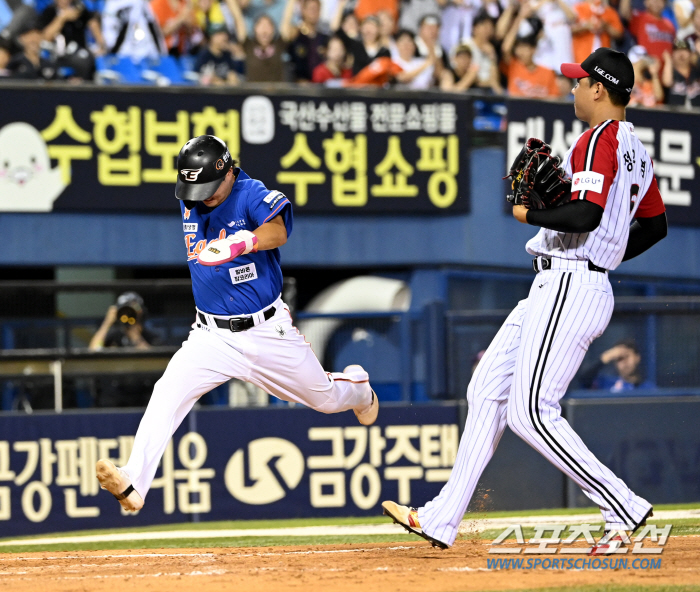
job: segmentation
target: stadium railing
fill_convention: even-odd
[[[194,317],[190,280],[184,279],[168,280],[123,280],[96,282],[0,282],[0,304],[13,314],[0,318],[0,407],[4,410],[104,406],[99,397],[101,384],[143,378],[142,396],[133,404],[144,405],[150,394],[150,386],[161,375],[169,359],[189,333]],[[448,310],[444,303],[434,302],[416,310],[320,314],[305,312],[294,312],[295,324],[311,345],[326,371],[340,371],[351,363],[363,364],[372,378],[372,384],[382,400],[412,402],[463,398],[479,353],[486,348],[510,310]],[[611,323],[604,335],[593,343],[583,367],[597,359],[604,350],[624,339],[634,339],[640,350],[644,378],[657,388],[666,389],[700,387],[700,369],[697,364],[700,351],[700,296],[618,296]],[[101,294],[101,302],[112,303],[117,295],[129,289],[141,293],[150,312],[147,326],[160,337],[157,346],[146,352],[129,348],[88,351],[88,342],[103,320],[104,311],[86,308],[79,316],[58,316],[65,307],[81,313],[81,303]],[[227,405],[234,401],[227,385],[204,399],[203,403]],[[263,396],[265,404],[285,404]],[[585,387],[577,377],[570,388]],[[291,293],[284,297],[293,302]]]

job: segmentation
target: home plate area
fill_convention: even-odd
[[[665,546],[660,567],[654,570],[612,569],[549,570],[489,569],[486,562],[495,556],[489,554],[489,541],[479,538],[460,540],[450,550],[440,551],[422,541],[393,543],[236,548],[137,550],[23,553],[0,555],[0,589],[16,592],[48,591],[52,592],[87,591],[120,592],[145,590],[152,592],[196,589],[200,592],[238,590],[284,591],[288,590],[357,591],[445,591],[512,590],[557,588],[576,590],[654,590],[663,583],[663,590],[695,590],[700,578],[700,536],[672,536]]]

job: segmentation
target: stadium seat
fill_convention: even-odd
[[[184,78],[182,69],[177,59],[172,56],[166,56],[161,59],[159,71],[170,79],[173,84],[189,84],[189,82]]]
[[[144,61],[142,65],[143,67],[142,76],[147,80],[153,82],[158,86],[179,85],[191,84],[191,82],[185,79],[179,63],[173,56],[163,56],[158,59],[149,59]]]
[[[186,81],[191,84],[196,84],[199,80],[199,73],[195,69],[196,57],[192,55],[184,55],[179,58],[179,62],[180,68]]]
[[[96,57],[96,82],[103,84],[113,84],[117,83],[126,84],[148,84],[148,81],[143,78],[140,65],[133,63],[130,58],[113,55],[107,55]]]

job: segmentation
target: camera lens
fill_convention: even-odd
[[[122,324],[127,325],[135,325],[137,318],[137,312],[132,306],[126,305],[119,308],[117,312],[117,318]]]

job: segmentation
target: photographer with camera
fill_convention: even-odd
[[[101,326],[90,341],[89,348],[92,352],[108,348],[133,348],[139,350],[147,350],[156,344],[156,335],[144,326],[146,312],[142,297],[134,292],[126,292],[119,296],[115,305],[110,306]],[[143,407],[147,402],[156,380],[153,376],[142,375],[122,376],[116,375],[105,375],[96,378],[94,395],[96,407]]]
[[[109,307],[102,324],[89,343],[89,348],[92,352],[107,347],[132,347],[143,350],[149,349],[155,340],[155,335],[144,326],[145,311],[142,297],[134,292],[126,292],[118,297],[116,304]]]

